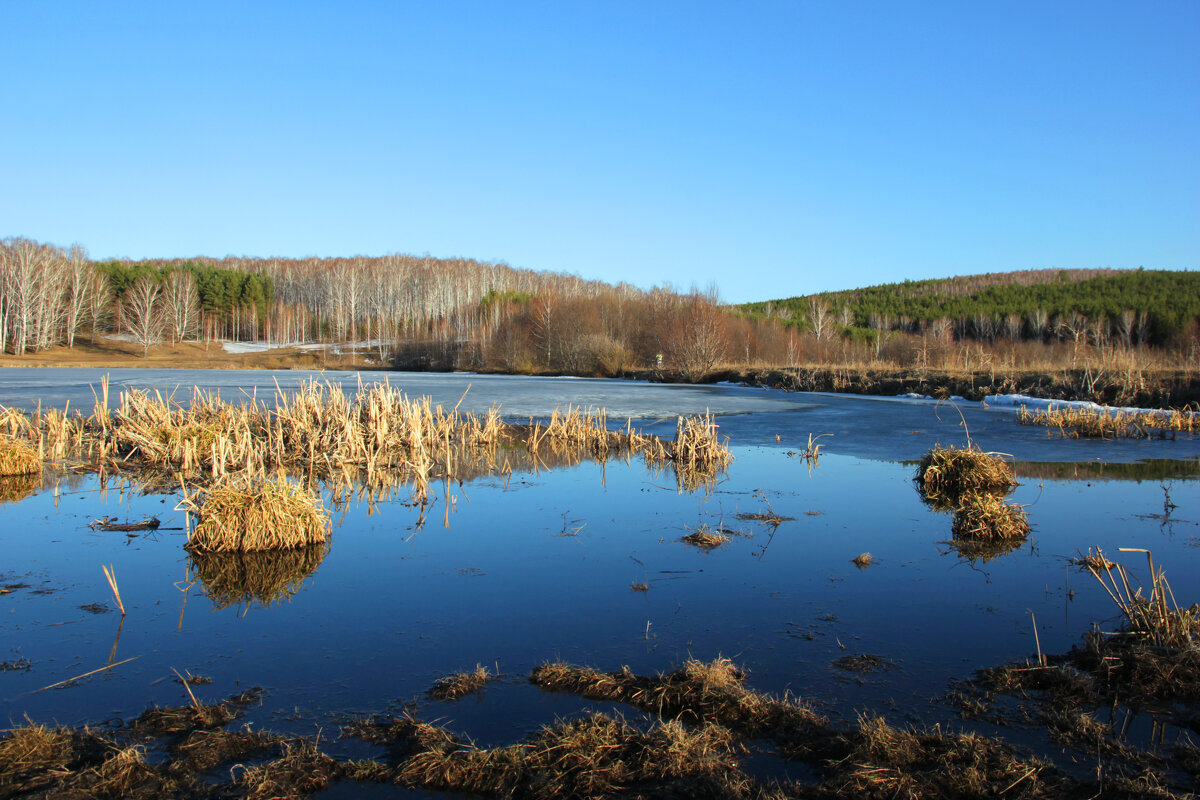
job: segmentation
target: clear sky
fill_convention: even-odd
[[[95,258],[211,255],[304,256],[405,253],[471,257],[643,286],[716,282],[725,300],[744,301],[918,278],[1041,267],[1200,267],[1200,2],[695,2],[183,2],[0,2],[0,236],[21,235],[62,245],[81,242]]]

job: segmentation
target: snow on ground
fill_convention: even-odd
[[[223,342],[222,346],[225,352],[236,354],[261,353],[276,349],[293,348],[304,350],[316,350],[326,348],[331,348],[333,353],[338,354],[349,351],[354,352],[378,347],[385,344],[382,340],[367,340],[358,342],[331,344],[326,343],[302,342]]]

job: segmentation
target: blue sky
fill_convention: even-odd
[[[0,50],[0,235],[85,245],[94,258],[210,255],[305,256],[405,253],[471,257],[643,286],[717,283],[725,300],[744,301],[907,279],[1042,267],[1198,268],[1200,253],[1200,2],[631,2],[73,3],[4,1],[0,5],[5,44]]]

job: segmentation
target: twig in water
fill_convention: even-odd
[[[174,668],[172,666],[172,670],[178,678],[181,683],[184,687],[192,701],[193,705],[197,710],[201,710],[201,705],[190,688],[188,681]]]
[[[41,688],[24,694],[23,696],[34,694],[68,684],[97,673],[102,672],[131,661],[136,660],[139,656],[135,656],[113,664],[102,667],[85,673]]]
[[[126,614],[121,598],[115,577],[115,573],[111,564],[106,566],[102,564],[102,569],[113,593],[115,599],[123,618]]]

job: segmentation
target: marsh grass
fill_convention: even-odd
[[[298,592],[306,579],[316,571],[329,549],[326,543],[270,551],[194,552],[188,554],[189,581],[199,581],[204,593],[218,609],[236,605],[258,604],[265,607],[288,600]]]
[[[1012,467],[1002,454],[984,452],[972,445],[962,449],[935,447],[925,454],[919,464],[915,478],[923,494],[930,499],[947,498],[951,506],[956,505],[956,500],[970,493],[1006,493],[1016,485]]]
[[[488,683],[497,677],[485,667],[477,664],[474,670],[453,674],[438,681],[426,692],[431,699],[442,701],[454,701],[471,694],[481,694]]]
[[[238,405],[224,401],[216,394],[194,390],[189,401],[135,389],[121,392],[115,410],[110,408],[107,382],[103,381],[90,416],[51,410],[26,413],[0,408],[0,433],[36,443],[39,452],[52,459],[76,458],[95,468],[123,472],[140,469],[181,471],[193,482],[239,476],[248,480],[265,478],[268,473],[284,468],[303,482],[316,478],[344,486],[410,483],[414,501],[423,506],[432,502],[434,484],[462,480],[482,471],[507,472],[499,451],[506,446],[521,445],[535,465],[568,452],[602,461],[610,457],[642,457],[650,467],[672,467],[683,490],[709,486],[733,459],[726,442],[719,439],[714,417],[679,418],[674,442],[637,432],[630,423],[624,431],[610,430],[604,410],[556,409],[547,424],[512,425],[502,422],[498,405],[479,415],[432,405],[428,397],[412,400],[386,383],[363,386],[352,396],[335,384],[306,383],[293,392],[277,391],[272,404],[252,398]]]
[[[726,657],[707,662],[690,659],[675,671],[644,677],[633,674],[628,668],[608,673],[558,662],[543,664],[533,670],[530,677],[532,683],[548,690],[569,692],[588,699],[621,702],[692,724],[713,723],[752,737],[766,737],[794,745],[826,722],[822,716],[797,699],[788,697],[779,698],[751,691],[744,686],[746,673]]]
[[[691,729],[676,721],[655,722],[643,730],[618,717],[595,713],[544,727],[521,743],[485,750],[459,740],[445,730],[411,718],[394,723],[389,730],[394,746],[407,754],[396,770],[396,782],[401,785],[501,797],[589,799],[639,795],[646,790],[659,797],[742,797],[750,783],[738,766],[738,747],[730,731],[714,725]]]
[[[7,478],[15,476],[24,476],[33,475],[41,472],[43,464],[43,459],[39,452],[24,442],[10,436],[0,435],[0,477]]]
[[[319,496],[279,476],[273,480],[250,482],[230,480],[209,489],[201,489],[185,495],[178,506],[197,519],[190,525],[186,547],[190,552],[251,552],[304,547],[326,543],[331,529],[330,517]]]
[[[1200,413],[1189,409],[1153,410],[1132,410],[1068,406],[1052,407],[1032,413],[1026,407],[1022,407],[1017,417],[1019,424],[1038,425],[1057,430],[1064,438],[1098,438],[1102,439],[1133,438],[1139,439],[1163,438],[1169,433],[1182,432],[1195,434],[1200,431]]]
[[[960,505],[953,514],[952,534],[955,539],[980,542],[1017,541],[1024,539],[1030,531],[1026,513],[1021,506],[1008,503],[994,494],[986,492],[969,492],[960,500]]]

